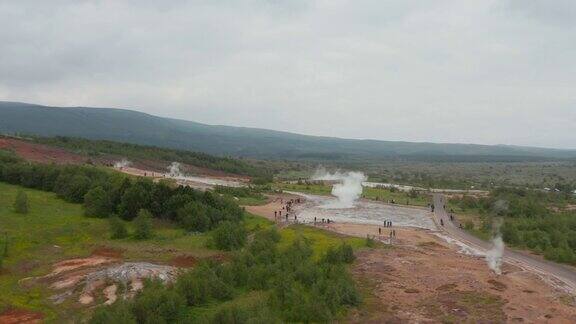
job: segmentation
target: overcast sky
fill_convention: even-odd
[[[392,140],[528,145],[576,149],[576,0],[393,0],[251,0],[159,1],[1,0],[0,5],[0,100],[19,101],[59,106],[92,106],[128,108],[154,114],[208,123],[268,128],[315,135]]]

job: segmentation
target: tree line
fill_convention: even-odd
[[[222,222],[227,221],[235,223],[240,221],[243,216],[243,210],[232,201],[212,192],[203,192],[182,186],[176,187],[164,182],[157,183],[145,178],[134,178],[111,170],[88,165],[72,165],[38,164],[25,162],[16,157],[5,154],[0,154],[0,181],[8,183],[55,193],[66,201],[84,204],[86,215],[92,217],[107,217],[111,215],[116,215],[124,220],[132,220],[143,210],[149,212],[152,217],[164,219],[176,222],[189,231],[203,232],[214,228]]]
[[[38,143],[61,147],[79,153],[94,157],[110,154],[122,156],[135,159],[153,159],[167,161],[179,161],[186,164],[237,174],[250,176],[256,179],[257,182],[265,182],[271,180],[271,172],[260,165],[256,166],[241,160],[229,157],[223,157],[206,154],[205,153],[180,150],[126,143],[117,142],[105,140],[91,140],[79,138],[58,136],[48,138],[34,137],[34,141]]]

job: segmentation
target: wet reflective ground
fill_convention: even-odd
[[[300,221],[309,222],[313,222],[315,216],[319,222],[322,218],[341,222],[371,224],[382,225],[385,220],[392,221],[394,226],[405,226],[429,229],[436,229],[427,209],[410,208],[399,206],[367,201],[363,200],[357,201],[354,208],[340,209],[324,208],[334,203],[337,199],[333,197],[311,195],[298,193],[293,193],[302,196],[306,199],[304,203],[295,205],[293,209]]]

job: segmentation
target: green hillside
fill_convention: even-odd
[[[20,133],[44,136],[66,136],[117,141],[204,152],[210,154],[273,159],[320,160],[352,160],[401,158],[411,160],[456,161],[533,161],[557,159],[576,158],[576,150],[564,150],[497,145],[415,143],[371,140],[356,140],[302,135],[262,129],[207,125],[194,122],[159,117],[131,110],[77,107],[73,108],[60,108],[9,102],[0,102],[0,133]]]

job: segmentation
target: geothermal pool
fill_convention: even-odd
[[[337,205],[337,197],[320,196],[291,192],[293,194],[301,196],[305,198],[305,203],[295,205],[293,210],[301,221],[308,222],[313,222],[315,216],[317,220],[328,218],[337,222],[369,224],[382,225],[384,220],[388,220],[392,221],[394,226],[414,227],[428,229],[436,229],[427,209],[410,208],[362,200],[356,200],[354,208],[328,208],[326,207]]]

